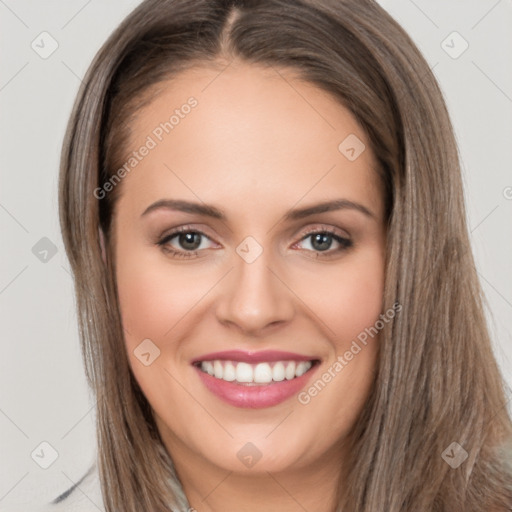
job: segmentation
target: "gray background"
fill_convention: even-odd
[[[79,479],[92,461],[95,449],[94,402],[86,386],[79,350],[71,275],[60,235],[56,208],[58,163],[64,129],[79,83],[98,48],[119,23],[140,1],[86,0],[48,1],[0,0],[2,60],[0,71],[0,134],[2,142],[1,161],[0,216],[2,243],[0,280],[1,334],[0,378],[0,511],[35,510],[21,504],[53,497]],[[412,36],[434,70],[445,95],[457,135],[463,168],[469,224],[479,274],[488,303],[488,315],[498,360],[508,384],[512,386],[512,149],[512,0],[380,0],[382,4]],[[59,457],[45,470],[34,461],[50,463],[50,449],[39,446],[44,440],[54,447]],[[54,39],[59,46],[47,59],[40,56],[50,50]],[[469,47],[461,55],[466,40]]]

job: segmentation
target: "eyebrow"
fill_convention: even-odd
[[[299,220],[317,214],[333,211],[350,209],[358,211],[371,218],[376,218],[375,214],[362,204],[345,199],[337,199],[302,208],[289,210],[284,216],[285,221]],[[163,199],[149,205],[140,217],[142,217],[153,211],[161,209],[172,210],[201,215],[214,218],[223,221],[227,221],[227,216],[222,210],[212,205],[181,200],[167,199]]]

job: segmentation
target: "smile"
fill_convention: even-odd
[[[274,351],[248,352],[235,350],[208,354],[194,360],[192,364],[202,382],[208,391],[226,403],[236,407],[245,408],[261,408],[275,406],[298,394],[306,384],[320,364],[320,359],[288,352]]]
[[[217,360],[205,361],[198,363],[201,370],[206,373],[216,378],[229,382],[235,382],[239,384],[251,384],[255,385],[268,384],[272,382],[280,382],[285,380],[291,380],[301,376],[309,370],[313,365],[314,361],[289,361],[263,362],[256,364],[252,364],[244,362]]]

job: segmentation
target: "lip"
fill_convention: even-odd
[[[251,363],[255,364],[261,362],[269,362],[290,360],[299,361],[304,361],[317,360],[320,358],[313,356],[305,356],[300,354],[289,352],[271,350],[253,351],[230,350],[228,351],[222,351],[206,354],[191,361],[193,364],[204,361],[219,360],[229,360],[233,361]]]
[[[309,357],[288,352],[274,351],[246,352],[240,351],[225,351],[206,355],[193,361],[193,366],[201,381],[210,392],[223,401],[238,408],[257,409],[275,406],[298,394],[312,377],[320,365],[319,358]],[[197,362],[217,359],[253,363],[285,360],[308,361],[314,361],[313,366],[305,373],[299,377],[288,380],[266,384],[251,384],[231,382],[216,378],[201,370]]]

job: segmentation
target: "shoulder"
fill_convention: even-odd
[[[80,479],[42,508],[40,512],[105,512],[101,490],[101,486],[98,472],[97,463],[95,462]]]

